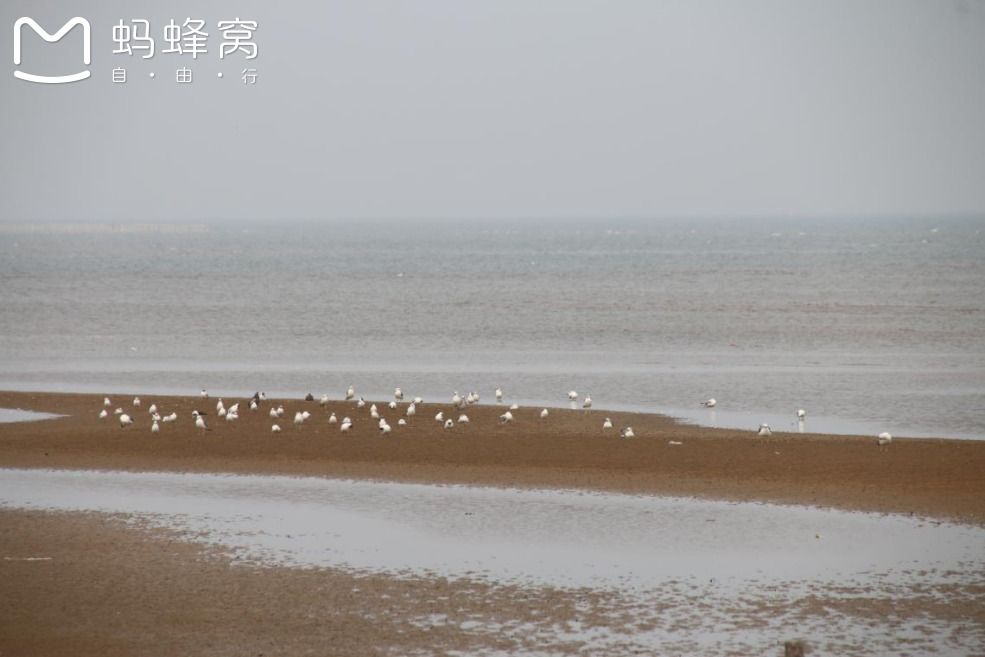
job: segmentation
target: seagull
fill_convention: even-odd
[[[224,404],[222,398],[220,397],[217,402],[216,407],[216,411],[217,413],[224,408]]]
[[[237,413],[229,412],[228,412],[225,417],[226,422],[231,422],[237,420],[238,418],[239,417]]]
[[[260,391],[258,397],[260,402],[261,401],[266,401],[266,396],[265,392]]]
[[[295,413],[294,419],[294,423],[295,427],[299,429],[305,420],[303,415],[300,411]]]
[[[444,426],[445,430],[452,429],[454,425],[454,423],[450,418],[445,421]]]
[[[338,420],[337,419],[336,415],[333,411],[330,416],[328,420],[329,425],[330,424],[336,424]]]
[[[470,421],[467,415],[465,414],[460,414],[458,421],[459,424],[468,424]]]
[[[277,416],[282,418],[285,412],[283,405],[279,405],[277,409]]]
[[[375,420],[380,418],[377,408],[375,404],[373,404],[370,408],[370,414],[371,418]]]
[[[323,406],[327,405],[329,398],[327,394],[323,394],[320,399],[319,402],[320,405]]]
[[[305,421],[309,419],[311,415],[307,410],[306,410],[301,413],[301,414],[303,418]]]
[[[103,403],[104,407],[107,407],[111,406],[111,402],[109,398],[108,397],[104,397]]]
[[[279,415],[277,409],[271,407],[268,413],[268,414],[271,419],[275,419],[279,417]]]
[[[207,425],[202,415],[196,415],[195,425],[199,430],[204,431],[208,429]]]
[[[586,409],[590,409],[592,405],[592,400],[590,395],[586,395],[585,399],[583,403],[583,408]]]
[[[173,422],[177,420],[177,414],[176,412],[172,412],[171,414],[163,417],[162,420],[164,422]]]
[[[380,418],[378,423],[378,427],[381,429],[388,424],[385,418]]]
[[[258,405],[256,401],[251,399],[250,403],[249,408],[251,412],[258,410]]]
[[[462,398],[456,390],[452,397],[451,402],[453,406],[459,407],[462,403]]]
[[[139,407],[141,404],[139,397],[135,397],[132,405],[135,407]]]
[[[98,418],[103,419],[107,417],[108,417],[108,411],[104,408],[99,414]]]
[[[365,407],[365,403],[364,398],[360,397],[356,404],[358,408],[362,408]]]
[[[390,403],[389,401],[388,407],[392,410],[397,408],[398,406],[397,402],[395,401],[391,401]]]
[[[405,426],[407,425],[407,421],[403,418],[399,418],[398,421],[398,426]]]
[[[156,404],[151,403],[153,404],[148,408],[148,413],[152,415],[156,413],[158,409],[157,408]]]
[[[540,417],[541,419],[545,419],[549,416],[549,412],[547,408],[544,408],[540,413]]]
[[[203,399],[208,399],[209,395],[206,389],[203,388],[200,393],[200,397]]]
[[[392,430],[390,425],[388,424],[383,424],[380,428],[380,432],[383,434],[389,434]]]
[[[764,423],[760,425],[757,436],[767,437],[772,435],[772,430],[769,424]]]
[[[162,418],[161,418],[160,414],[156,412],[152,414],[152,421],[157,422],[161,421]]]
[[[613,425],[611,419],[607,417],[604,422],[602,426],[603,431],[604,430],[608,430],[613,428]]]
[[[217,413],[218,417],[224,417],[227,415],[227,411],[224,407],[220,407]]]
[[[423,398],[419,396],[413,399],[413,403],[416,404],[422,404],[423,402]]]
[[[503,392],[501,388],[497,388],[495,391],[495,396],[498,403],[502,403],[503,397]]]
[[[443,422],[444,420],[443,412],[438,412],[435,416],[435,421],[439,422]]]
[[[511,411],[519,410],[519,405],[515,403],[511,405],[509,409]]]
[[[416,413],[416,403],[412,402],[408,407],[406,410],[406,415],[407,417],[411,417],[415,415]]]
[[[877,443],[880,447],[891,443],[893,438],[889,432],[883,432],[878,435],[877,439]]]
[[[513,416],[511,411],[508,411],[500,416],[500,424],[507,424],[513,422]]]
[[[622,429],[620,433],[620,437],[627,439],[635,438],[634,432],[631,426],[629,426],[623,429]]]
[[[157,421],[155,420],[152,425],[151,430],[152,433],[159,433],[160,429],[160,427]]]
[[[577,400],[579,395],[578,394],[575,390],[572,390],[568,392],[568,399],[571,401],[575,401]]]
[[[701,406],[702,405],[708,408],[712,408],[716,406],[717,402],[715,398],[709,398],[708,400],[701,402]]]
[[[114,410],[114,415],[121,415],[123,414],[123,410],[122,408],[118,408]]]
[[[239,407],[239,403],[236,403],[229,407],[228,412],[234,414],[238,414]]]
[[[341,425],[340,426],[340,432],[348,432],[352,426],[351,422],[343,421]]]
[[[394,391],[394,397],[396,401],[400,401],[403,400],[404,395],[400,387],[396,387]]]
[[[806,418],[806,411],[803,409],[799,409],[797,412],[797,417],[799,421],[804,421]]]
[[[271,428],[272,433],[276,433],[281,432],[281,427],[277,424],[273,424]]]
[[[347,389],[345,397],[345,400],[348,401],[352,400],[355,394],[355,390],[353,386],[351,384]]]

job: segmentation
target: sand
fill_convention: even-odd
[[[642,492],[918,514],[975,523],[985,521],[985,442],[902,438],[880,449],[871,438],[779,433],[763,439],[753,433],[683,426],[664,416],[552,409],[548,420],[538,419],[539,409],[519,409],[514,425],[498,426],[500,407],[469,408],[470,424],[447,431],[431,418],[439,410],[458,416],[448,405],[422,405],[409,427],[396,426],[397,412],[383,410],[395,431],[381,437],[367,409],[336,401],[327,406],[286,399],[282,434],[271,434],[267,408],[252,414],[242,402],[241,420],[229,424],[215,417],[215,399],[147,396],[138,410],[120,395],[112,400],[136,418],[136,426],[121,430],[114,417],[98,420],[103,395],[0,393],[0,407],[64,413],[67,417],[49,421],[0,424],[0,467],[81,468],[287,474]],[[528,649],[565,655],[587,650],[571,627],[615,632],[626,640],[602,651],[608,654],[638,654],[631,637],[658,628],[663,609],[645,621],[617,595],[596,591],[506,586],[477,581],[371,575],[328,569],[262,568],[240,562],[237,555],[157,529],[134,530],[135,519],[113,515],[0,509],[0,655],[177,655],[228,656],[510,653]],[[985,636],[980,577],[927,594],[923,591],[900,592],[890,599],[864,590],[845,598],[843,589],[818,586],[810,596],[793,599],[781,594],[721,611],[738,627],[759,627],[784,613],[820,624],[833,612],[863,618],[894,636],[893,626],[915,620],[928,623],[922,641],[933,641],[943,627],[970,637]],[[147,409],[152,402],[165,414],[177,410],[179,421],[151,435]],[[796,626],[777,628],[775,643],[755,654],[783,654],[782,641],[800,637]],[[331,411],[356,419],[354,430],[345,436],[326,421]],[[704,599],[666,597],[667,610],[701,608]],[[192,408],[207,409],[211,432],[197,432],[190,416]],[[313,418],[298,431],[292,427],[293,412],[308,408]],[[673,631],[699,638],[703,613],[698,613],[693,630],[672,624]],[[673,654],[707,654],[707,650],[684,642]],[[858,646],[860,653],[894,651],[894,645]],[[638,438],[619,440],[617,430],[630,423]],[[616,431],[601,432],[604,416],[612,417]]]
[[[500,426],[498,416],[506,409],[485,404],[467,410],[471,423],[446,430],[432,418],[439,410],[456,419],[459,413],[446,404],[422,404],[407,428],[396,426],[406,404],[396,412],[378,404],[394,431],[382,437],[366,408],[358,409],[353,402],[332,401],[326,406],[294,399],[268,401],[260,411],[250,412],[241,399],[240,419],[232,424],[215,417],[215,398],[144,396],[141,408],[132,408],[132,396],[114,396],[111,411],[119,406],[137,419],[134,426],[121,430],[114,417],[98,420],[104,395],[0,392],[0,407],[64,413],[67,417],[47,421],[0,424],[0,467],[268,473],[530,487],[562,487],[810,505],[856,510],[913,514],[978,523],[985,523],[985,441],[896,438],[890,446],[877,447],[874,438],[787,433],[759,439],[754,432],[693,427],[660,415],[553,409],[547,419],[538,418],[539,408],[520,408],[512,425]],[[152,435],[147,408],[154,402],[164,415],[176,410],[180,419]],[[352,431],[344,435],[326,421],[330,412],[356,420]],[[284,404],[281,434],[270,433],[269,405]],[[207,411],[211,431],[196,431],[190,413],[195,408]],[[292,427],[294,411],[308,409],[313,416],[299,431]],[[617,430],[626,424],[634,427],[637,439],[621,440]],[[603,433],[602,421],[611,416],[616,429]]]

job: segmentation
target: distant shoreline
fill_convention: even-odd
[[[538,419],[540,408],[519,408],[511,425],[500,426],[498,418],[506,407],[482,405],[466,409],[470,422],[446,431],[433,417],[439,410],[456,421],[460,412],[445,404],[422,404],[406,427],[396,425],[408,404],[395,411],[376,403],[394,431],[383,437],[369,414],[369,405],[359,410],[354,402],[330,401],[326,406],[294,399],[268,401],[255,413],[240,399],[240,420],[230,423],[215,417],[216,398],[148,396],[134,409],[131,398],[115,397],[106,419],[98,419],[104,395],[53,393],[0,392],[0,407],[59,413],[67,417],[43,421],[0,424],[0,467],[178,471],[305,475],[416,482],[582,489],[817,506],[873,512],[906,513],[985,524],[985,441],[897,438],[886,448],[877,447],[873,437],[783,433],[760,439],[753,432],[698,427],[653,414],[553,409],[547,419]],[[163,415],[176,411],[179,419],[152,435],[148,407],[154,402]],[[271,434],[270,403],[285,405],[280,434]],[[344,434],[326,420],[331,412],[354,419],[353,430]],[[194,408],[206,411],[211,431],[203,433],[195,429],[191,413]],[[135,418],[135,425],[122,430],[111,412],[119,406]],[[313,415],[298,431],[293,426],[294,412],[305,409]],[[632,425],[637,439],[619,439],[619,428]],[[614,429],[604,433],[601,427],[604,417],[612,417]]]

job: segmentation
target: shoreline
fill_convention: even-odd
[[[131,408],[132,397],[114,399],[110,411],[119,406],[135,417],[136,425],[121,430],[113,416],[100,421],[103,394],[0,392],[0,407],[66,414],[58,419],[0,424],[0,467],[271,474],[527,488],[559,488],[813,506],[859,511],[911,514],[985,525],[985,442],[961,439],[901,438],[881,449],[872,437],[775,432],[770,438],[759,438],[751,431],[715,429],[679,423],[666,416],[640,413],[552,409],[547,419],[538,419],[539,408],[520,408],[512,425],[499,426],[498,417],[505,407],[479,404],[466,410],[472,422],[446,431],[432,418],[438,410],[458,416],[449,404],[424,403],[406,428],[396,426],[398,413],[377,402],[394,431],[381,437],[367,407],[359,410],[353,402],[331,401],[326,406],[294,399],[267,401],[259,412],[251,413],[241,401],[240,420],[229,424],[215,417],[216,398],[149,396],[138,409]],[[152,435],[147,408],[155,402],[163,414],[176,411],[179,419]],[[285,405],[281,434],[270,433],[269,404]],[[325,419],[330,412],[356,420],[351,433],[342,434]],[[191,410],[206,409],[211,430],[203,435],[194,428]],[[293,429],[293,411],[307,409],[313,416],[300,430]],[[624,441],[617,436],[620,426],[633,425],[637,438]],[[615,428],[605,434],[600,426],[604,417],[611,417]]]

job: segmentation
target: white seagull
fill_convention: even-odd
[[[208,428],[203,416],[196,414],[195,425],[199,430],[204,431]]]
[[[300,411],[295,413],[294,419],[294,423],[295,427],[299,429],[305,420],[303,415]]]
[[[603,430],[608,430],[613,428],[613,424],[610,418],[606,417],[602,427]]]
[[[435,416],[435,421],[439,422],[443,422],[444,420],[443,412],[438,412]]]
[[[514,419],[511,411],[508,411],[500,416],[500,424],[506,424],[511,423]]]
[[[351,384],[347,389],[345,397],[345,400],[348,401],[352,400],[355,394],[355,390],[353,386]]]
[[[891,443],[893,439],[892,435],[888,432],[883,432],[878,435],[877,439],[877,443],[880,447]]]
[[[461,406],[463,400],[459,393],[456,390],[453,394],[451,401],[452,405],[457,407]]]
[[[348,432],[352,426],[351,422],[343,421],[341,425],[340,426],[340,432]]]
[[[139,407],[141,404],[139,397],[135,397],[132,404],[135,407]]]
[[[224,408],[224,404],[222,398],[219,398],[216,405],[216,411],[217,413]]]
[[[577,400],[579,395],[578,395],[577,391],[573,390],[572,390],[568,392],[568,399],[571,401],[575,401]]]
[[[544,408],[540,413],[540,417],[541,419],[545,419],[549,416],[549,412],[547,408]]]
[[[716,406],[717,402],[715,398],[710,398],[705,401],[701,402],[701,406],[702,405],[708,408],[712,408]]]
[[[515,403],[509,407],[510,412],[511,411],[519,410],[519,405]]]
[[[320,399],[319,403],[322,407],[323,406],[327,405],[329,398],[327,394],[323,394]]]
[[[98,418],[102,419],[107,418],[109,414],[107,410],[103,409],[99,414]]]
[[[281,427],[277,424],[273,424],[271,428],[271,432],[276,433],[281,432]]]
[[[630,439],[635,437],[634,431],[631,426],[629,426],[623,429],[622,429],[620,433],[620,437],[623,438]]]
[[[408,407],[406,410],[406,416],[411,417],[415,415],[416,413],[416,403],[412,402]]]
[[[151,430],[152,433],[159,433],[160,429],[160,427],[157,421],[155,420],[152,425]]]
[[[200,397],[203,399],[208,399],[209,395],[206,389],[203,388],[200,393]]]
[[[592,405],[592,400],[590,395],[586,395],[586,396],[583,403],[583,408],[586,409],[590,409]]]
[[[459,418],[457,420],[459,424],[468,424],[470,421],[467,415],[465,414],[460,414]]]
[[[360,397],[356,404],[357,408],[361,408],[365,407],[366,402],[365,401],[362,397]]]
[[[338,420],[337,419],[336,415],[333,411],[330,416],[328,420],[329,425],[330,424],[336,424]]]
[[[394,391],[394,397],[396,401],[400,401],[403,400],[404,395],[400,387],[396,387]]]
[[[148,408],[148,413],[152,415],[158,411],[156,404],[151,403],[153,404]]]
[[[445,421],[444,426],[445,430],[452,429],[454,425],[454,423],[450,418]]]
[[[764,423],[760,425],[757,435],[759,436],[766,437],[771,436],[772,430],[769,424]]]
[[[495,397],[498,403],[501,403],[503,399],[503,392],[501,388],[497,388],[495,391]]]
[[[797,417],[799,421],[804,421],[806,418],[806,411],[803,409],[799,409],[797,412]]]
[[[403,418],[399,418],[398,421],[398,426],[405,426],[407,425],[407,421]]]
[[[278,412],[276,408],[271,407],[268,413],[268,414],[271,419],[275,419],[279,417]]]
[[[390,403],[389,401],[388,407],[392,410],[396,409],[398,406],[397,402],[395,401],[391,401]]]
[[[104,397],[103,403],[104,407],[108,407],[111,405],[111,401],[108,397]]]

